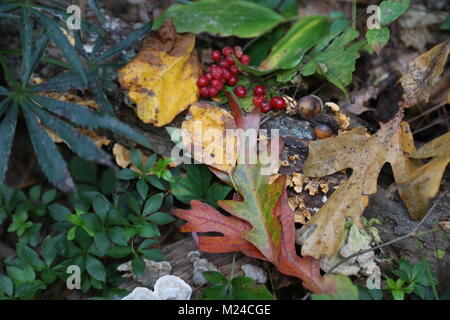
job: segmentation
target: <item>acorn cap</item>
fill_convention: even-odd
[[[322,100],[318,97],[314,95],[308,95],[310,96],[305,96],[298,100],[297,105],[297,111],[300,115],[313,116],[321,112],[323,108],[323,104]]]

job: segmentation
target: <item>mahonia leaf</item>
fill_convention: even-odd
[[[433,198],[438,193],[443,175],[447,166],[450,161],[450,132],[431,141],[412,154],[411,157],[415,159],[422,159],[433,158],[428,163],[414,170],[404,183],[400,184],[399,188],[410,214],[413,219],[420,219],[427,213],[429,206],[429,199]]]
[[[393,169],[395,180],[402,183],[416,166],[408,159],[408,155],[413,153],[415,149],[411,132],[407,123],[401,121],[403,113],[399,112],[391,121],[385,124],[381,124],[381,128],[372,136],[368,135],[365,128],[357,128],[332,138],[311,142],[308,157],[304,165],[304,174],[311,177],[322,177],[349,168],[353,170],[349,179],[343,182],[323,206],[302,228],[300,232],[303,237],[302,256],[312,256],[318,259],[324,256],[331,258],[337,253],[344,239],[344,226],[346,217],[351,218],[355,224],[360,225],[360,217],[368,203],[368,195],[376,193],[377,187],[377,179],[382,167],[386,163],[390,163]]]

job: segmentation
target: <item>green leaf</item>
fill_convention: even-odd
[[[136,179],[139,175],[134,171],[130,169],[126,168],[124,169],[122,169],[118,174],[118,178],[122,180],[131,180]]]
[[[224,275],[217,271],[206,271],[201,273],[203,276],[209,283],[217,285],[220,284],[228,284],[229,281],[228,280]]]
[[[14,286],[12,280],[8,277],[2,274],[0,274],[0,291],[2,292],[8,296],[12,296],[13,292],[13,288]]]
[[[257,285],[255,280],[248,277],[242,277],[244,276],[235,278],[231,281],[232,287],[232,295],[235,300],[275,300],[274,296],[268,290],[264,285]]]
[[[155,29],[159,28],[167,18],[172,18],[177,32],[191,32],[195,33],[208,32],[222,36],[235,36],[243,38],[249,38],[258,36],[270,30],[277,25],[284,21],[283,17],[268,8],[250,2],[242,1],[230,1],[205,0],[193,2],[185,5],[173,5],[166,10],[162,17],[158,18],[155,22]]]
[[[107,255],[114,258],[119,259],[121,259],[130,255],[132,252],[131,248],[126,246],[113,246],[115,247],[110,247],[107,252]]]
[[[49,204],[53,201],[54,201],[57,195],[57,190],[53,189],[45,191],[42,196],[42,201],[44,205],[48,205]]]
[[[164,260],[165,256],[159,249],[154,249],[140,249],[139,251],[146,259],[156,261],[160,261]]]
[[[132,148],[130,151],[130,156],[132,164],[137,168],[142,171],[143,169],[142,158],[142,154],[136,149]]]
[[[46,266],[43,261],[42,261],[34,250],[27,246],[22,244],[17,244],[16,248],[18,256],[20,257],[22,261],[32,266],[36,271],[40,271],[44,270]]]
[[[40,166],[47,177],[54,185],[65,192],[69,192],[73,190],[75,185],[68,170],[67,165],[57,148],[47,133],[39,124],[35,115],[30,112],[24,112],[30,138],[38,159]]]
[[[366,36],[368,43],[371,47],[374,50],[379,54],[385,45],[389,42],[390,38],[390,32],[388,28],[382,28],[380,29],[371,29],[367,31]]]
[[[108,129],[120,135],[127,137],[136,142],[146,147],[149,147],[148,139],[136,131],[128,125],[120,121],[115,117],[105,114],[101,114],[85,106],[63,101],[53,99],[41,96],[33,95],[33,101],[47,110],[75,123],[75,124],[93,129],[98,128]]]
[[[450,13],[445,20],[443,25],[442,25],[440,29],[443,30],[450,30]]]
[[[138,249],[144,249],[154,245],[159,242],[155,239],[147,239],[143,241],[138,247]]]
[[[132,261],[132,269],[134,274],[138,276],[142,274],[145,270],[145,263],[143,259],[138,256],[135,256]]]
[[[141,208],[139,202],[135,196],[129,193],[127,193],[125,198],[127,205],[131,211],[137,215],[140,215],[141,213]]]
[[[172,222],[176,220],[173,216],[167,213],[159,212],[155,212],[157,213],[150,214],[145,220],[155,224],[158,225],[164,225]]]
[[[20,34],[22,50],[22,85],[25,87],[31,74],[32,60],[31,62],[32,56],[32,45],[33,25],[33,21],[30,16],[30,12],[25,6],[22,9],[21,19]]]
[[[166,188],[162,182],[154,175],[147,175],[145,178],[151,185],[160,190],[166,190]]]
[[[56,281],[57,277],[57,274],[55,272],[47,270],[46,270],[42,272],[40,276],[41,276],[42,280],[47,284],[51,284]]]
[[[36,68],[43,56],[47,48],[49,42],[49,38],[46,33],[44,33],[39,36],[35,42],[35,43],[32,54],[30,70],[29,68],[28,73],[25,77],[28,80],[31,75],[31,74]]]
[[[82,81],[77,73],[71,70],[69,70],[54,77],[40,84],[30,87],[30,90],[34,92],[39,92],[58,91],[63,92],[61,91],[75,90],[73,89],[83,90],[89,87]]]
[[[230,285],[216,285],[207,288],[201,291],[199,298],[199,300],[232,300],[233,298],[230,291]]]
[[[104,21],[104,17],[101,11],[101,10],[98,5],[96,0],[89,0],[87,1],[89,6],[92,10],[98,19],[102,22]]]
[[[146,199],[149,189],[149,187],[145,180],[139,180],[136,184],[136,188],[138,192],[142,199]]]
[[[352,41],[358,37],[358,32],[352,28],[348,28],[342,35],[336,34],[331,34],[323,39],[306,58],[307,62],[301,70],[303,76],[310,76],[316,73],[322,76],[346,93],[346,86],[350,84],[352,79],[352,74],[355,69],[356,61],[360,56],[359,51],[365,42],[362,41],[351,44]]]
[[[159,229],[154,225],[150,223],[142,223],[142,224],[138,226],[138,232],[139,236],[146,238],[157,237],[161,236],[160,235]]]
[[[296,16],[297,14],[297,4],[295,0],[245,0],[260,5],[279,12],[285,17],[289,17]]]
[[[37,186],[33,186],[29,191],[29,194],[30,200],[34,201],[38,201],[39,200],[41,196],[41,192],[42,190],[40,185],[35,185]]]
[[[110,246],[110,241],[105,231],[101,231],[96,233],[95,234],[94,239],[94,243],[97,248],[99,252],[100,257],[101,256],[105,255],[107,251]]]
[[[36,107],[30,103],[31,104],[27,104],[46,126],[55,132],[58,136],[64,140],[67,144],[76,154],[85,159],[91,161],[95,161],[105,165],[112,166],[111,158],[107,153],[95,145],[94,141],[89,137],[83,134],[72,126],[38,107]]]
[[[113,227],[109,229],[108,228],[107,232],[111,240],[115,243],[121,246],[126,246],[127,244],[127,239],[123,228],[121,227]]]
[[[67,240],[71,241],[75,239],[76,232],[77,230],[77,226],[75,226],[71,228],[67,233]]]
[[[62,222],[66,222],[67,220],[67,216],[71,213],[69,209],[59,204],[51,204],[53,205],[49,206],[49,211],[51,216],[55,221]]]
[[[13,105],[0,124],[0,135],[2,142],[0,145],[0,181],[4,181],[7,168],[8,168],[9,159],[17,122],[18,110],[17,105],[13,104]]]
[[[47,266],[49,267],[52,263],[56,257],[57,253],[56,245],[55,240],[51,236],[47,236],[42,243],[40,252]]]
[[[145,202],[144,211],[145,214],[149,214],[157,211],[161,206],[164,198],[164,194],[163,193],[159,193],[152,196]]]
[[[90,276],[97,280],[102,282],[106,280],[106,274],[105,269],[103,265],[100,261],[96,259],[91,256],[87,256],[86,259],[86,269]]]
[[[335,292],[331,294],[313,294],[311,298],[314,300],[358,300],[359,294],[358,287],[353,284],[350,278],[344,275],[339,274],[335,275],[326,275],[327,278],[334,281],[336,288]]]
[[[107,215],[110,209],[111,209],[111,205],[109,201],[106,198],[106,197],[99,193],[95,197],[92,204],[93,208],[95,212],[103,223],[106,221]]]
[[[140,39],[146,35],[151,28],[152,26],[152,22],[148,22],[150,23],[145,23],[142,27],[135,31],[131,34],[125,39],[102,54],[99,57],[95,58],[94,63],[98,63],[114,56],[120,53],[125,49],[129,48],[132,43]]]
[[[391,0],[387,1],[383,1],[380,5],[381,25],[383,26],[387,26],[403,14],[409,8],[410,4],[410,0]]]
[[[320,16],[310,16],[300,20],[292,26],[286,35],[276,43],[268,57],[260,64],[259,69],[263,70],[286,69],[292,68],[298,65],[307,51],[311,48],[328,33],[329,27],[328,18]]]
[[[404,300],[404,292],[401,290],[392,290],[391,292],[394,299],[397,300]]]
[[[77,55],[76,51],[67,38],[63,33],[60,28],[57,22],[36,10],[32,10],[32,13],[43,27],[44,27],[49,37],[58,47],[62,52],[66,58],[73,67],[79,74],[85,83],[89,82],[85,73],[81,63]]]
[[[93,184],[95,184],[97,179],[96,180],[97,172],[97,167],[95,163],[86,160],[75,156],[70,159],[69,165],[71,173],[77,182],[83,182]]]

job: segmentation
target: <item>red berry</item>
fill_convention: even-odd
[[[220,51],[218,50],[213,50],[211,54],[211,56],[212,60],[217,61],[219,61],[221,59],[222,55]]]
[[[235,65],[233,65],[229,67],[230,72],[233,74],[237,74],[239,72],[239,68]]]
[[[201,87],[199,91],[201,96],[204,97],[208,97],[209,95],[209,91],[208,87]]]
[[[238,60],[242,63],[240,64],[242,64],[246,66],[248,66],[250,63],[250,56],[245,54]]]
[[[225,57],[225,61],[226,61],[229,67],[233,65],[235,65],[235,63],[231,55]]]
[[[234,54],[236,57],[236,58],[240,59],[242,57],[243,53],[243,51],[241,47],[239,46],[235,46],[234,49]]]
[[[257,85],[254,89],[253,91],[255,96],[261,96],[265,95],[265,87],[262,85]]]
[[[227,56],[231,55],[233,51],[231,47],[227,46],[223,48],[222,49],[222,54],[226,56]]]
[[[261,107],[261,103],[264,101],[266,101],[266,97],[264,95],[260,95],[260,96],[253,97],[252,101],[255,106],[260,107]]]
[[[208,85],[209,81],[207,77],[206,76],[202,76],[198,79],[197,84],[200,87],[204,87]]]
[[[214,79],[214,80],[211,81],[211,85],[219,91],[222,90],[223,86],[222,82],[219,80]]]
[[[214,97],[218,94],[219,90],[216,88],[212,86],[210,86],[208,90],[208,96],[210,97]]]
[[[214,68],[211,72],[211,73],[213,77],[214,78],[218,80],[222,78],[223,76],[223,72],[222,68],[218,67]]]
[[[245,96],[246,94],[246,90],[244,86],[238,86],[234,89],[234,93],[240,98]]]
[[[227,82],[228,85],[232,86],[236,85],[238,81],[238,77],[236,75],[232,75],[228,81]]]
[[[281,110],[285,108],[286,106],[286,101],[282,98],[278,96],[271,98],[271,103],[270,103],[272,107],[278,110]]]
[[[212,81],[214,78],[211,73],[209,73],[209,72],[205,74],[205,78],[206,77],[208,81]]]
[[[224,59],[222,59],[219,63],[219,67],[221,67],[223,69],[228,69],[229,67],[229,66],[228,62]]]
[[[271,109],[270,103],[266,101],[262,101],[264,102],[261,102],[260,109],[261,107],[262,112],[269,112]]]
[[[223,72],[223,78],[226,82],[227,81],[232,77],[232,73],[227,69],[224,69]]]

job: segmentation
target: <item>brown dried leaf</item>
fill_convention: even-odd
[[[130,99],[137,104],[137,115],[143,122],[152,124],[158,127],[168,124],[181,112],[187,109],[190,104],[198,100],[198,88],[196,84],[201,69],[195,48],[195,35],[191,33],[181,35],[176,33],[171,20],[166,20],[162,27],[143,41],[142,47],[136,57],[119,72],[119,80],[123,89],[128,90]]]
[[[381,124],[381,128],[373,136],[367,135],[365,128],[356,128],[344,134],[310,143],[309,155],[304,166],[304,172],[307,176],[322,177],[347,168],[353,169],[351,177],[346,181],[342,182],[338,189],[332,194],[319,212],[315,214],[301,230],[304,240],[302,248],[302,255],[318,258],[325,256],[332,258],[338,251],[344,239],[344,226],[346,217],[351,218],[355,224],[360,224],[360,217],[368,203],[368,195],[376,193],[377,187],[377,179],[381,169],[386,162],[390,163],[393,169],[396,182],[404,181],[414,167],[408,159],[408,155],[415,151],[413,140],[408,124],[401,121],[401,112],[396,117],[386,124]]]
[[[404,183],[400,184],[399,188],[410,214],[413,219],[420,219],[427,213],[429,206],[429,200],[435,196],[439,190],[444,172],[450,160],[450,133],[447,133],[426,144],[421,148],[412,154],[411,158],[418,159],[422,159],[433,158],[428,163],[414,170]]]
[[[434,47],[429,51],[421,55],[408,64],[408,72],[399,80],[404,90],[403,99],[404,107],[411,107],[421,102],[428,102],[432,85],[432,81],[438,77],[443,72],[445,63],[450,52],[450,37],[446,41]]]

